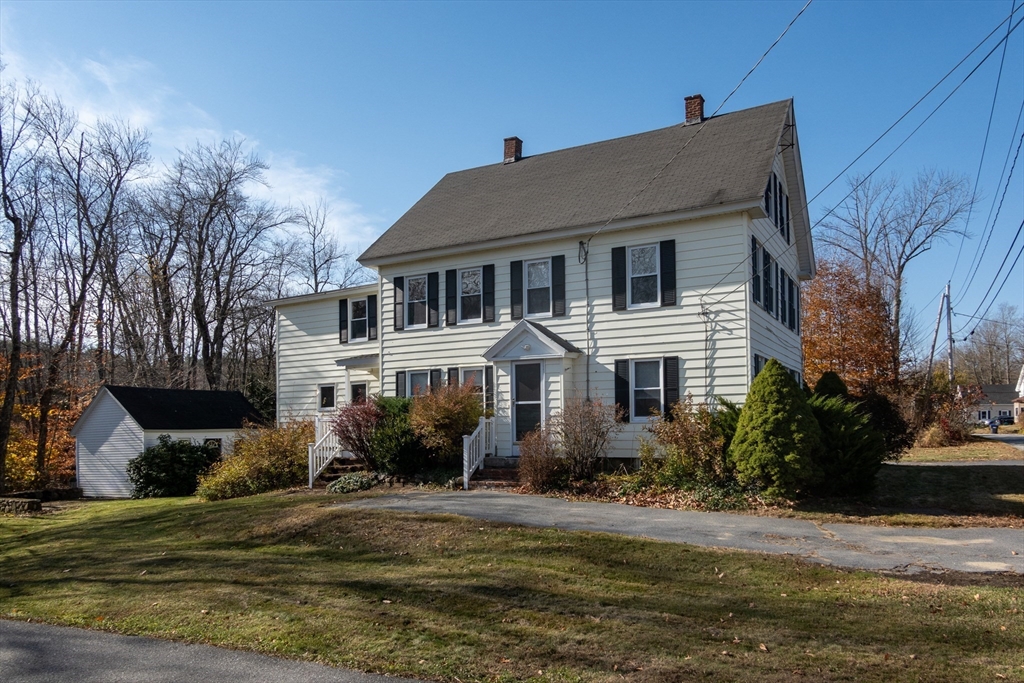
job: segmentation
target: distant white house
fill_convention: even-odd
[[[1010,384],[988,385],[981,385],[982,396],[978,400],[976,408],[976,417],[979,422],[992,420],[1001,417],[1016,417],[1019,413],[1021,404],[1014,401],[1019,397],[1019,390]]]
[[[167,434],[174,440],[188,440],[194,443],[215,445],[225,454],[231,452],[237,432],[248,422],[261,421],[257,411],[239,391],[200,391],[110,386],[103,386],[70,431],[76,441],[76,472],[78,485],[87,497],[117,498],[131,496],[131,486],[127,478],[126,464],[147,448],[156,444],[160,435]]]
[[[275,301],[278,331],[278,420],[319,415],[363,395],[416,396],[444,383],[473,382],[494,419],[488,454],[515,458],[523,435],[545,422],[575,394],[619,405],[626,416],[624,429],[611,446],[611,457],[633,458],[650,415],[690,392],[699,401],[721,396],[742,403],[753,378],[770,358],[777,358],[799,382],[802,377],[800,284],[816,274],[793,101],[786,100],[705,119],[702,96],[687,97],[685,122],[663,129],[526,157],[519,138],[506,138],[501,162],[446,175],[358,258],[379,275],[374,285]],[[317,436],[329,442],[327,429]]]
[[[1015,387],[1017,395],[1013,402],[1014,415],[1016,423],[1024,423],[1024,366],[1023,364]]]

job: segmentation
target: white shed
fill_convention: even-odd
[[[236,432],[247,423],[261,420],[256,410],[239,391],[202,391],[112,386],[103,386],[72,428],[71,433],[76,439],[76,474],[78,485],[87,497],[117,498],[131,496],[131,486],[127,478],[126,464],[147,448],[156,444],[160,435],[167,434],[174,440],[189,440],[195,443],[216,442],[223,453],[231,453]]]

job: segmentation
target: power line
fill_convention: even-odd
[[[993,280],[975,311],[973,315],[968,317],[976,317],[984,318],[1001,291],[1013,270],[1020,256],[1020,252],[1008,271],[1006,277],[996,292],[983,313],[979,316],[977,315],[987,299],[1000,275],[1005,264],[1024,228],[1024,220],[1023,220],[1009,246],[1005,255],[999,267],[995,273]],[[965,325],[956,332],[958,334],[968,327]],[[1022,251],[1024,251],[1024,244],[1022,244]],[[977,326],[970,332],[972,333]]]

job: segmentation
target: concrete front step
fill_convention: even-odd
[[[519,486],[518,468],[504,467],[498,468],[488,468],[482,469],[475,474],[470,481],[470,489],[505,489],[514,488]]]
[[[504,457],[488,456],[484,458],[483,468],[487,469],[494,468],[499,469],[518,468],[519,458],[517,457]]]

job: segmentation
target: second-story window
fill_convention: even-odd
[[[350,341],[362,341],[367,339],[367,314],[368,310],[367,303],[367,299],[351,299],[350,334]]]
[[[545,316],[551,314],[551,262],[548,258],[543,260],[531,261],[526,262],[526,316]]]
[[[459,271],[459,322],[480,322],[482,318],[483,278],[481,267]]]
[[[427,275],[409,277],[406,282],[406,295],[407,327],[426,326],[427,322]]]
[[[630,247],[628,251],[629,307],[655,306],[659,305],[659,264],[658,245],[645,245],[647,246]]]

